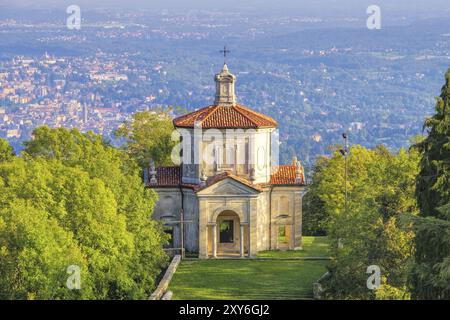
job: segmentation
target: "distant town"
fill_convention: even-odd
[[[0,31],[2,35],[0,46],[0,137],[6,138],[20,151],[22,141],[30,138],[33,129],[38,126],[78,128],[84,132],[91,130],[111,140],[115,129],[135,112],[171,106],[192,110],[212,103],[214,89],[211,78],[223,62],[220,50],[226,43],[230,49],[229,67],[238,78],[236,87],[239,102],[279,120],[281,139],[282,161],[286,162],[294,155],[300,155],[308,169],[318,155],[329,154],[331,145],[341,143],[341,133],[348,130],[352,143],[372,147],[382,143],[394,150],[408,145],[411,138],[421,133],[423,118],[434,110],[434,94],[439,92],[444,71],[450,62],[450,22],[440,19],[430,20],[424,29],[419,21],[390,16],[392,27],[372,32],[365,28],[365,11],[356,16],[321,17],[296,15],[255,15],[232,12],[197,10],[186,12],[148,11],[118,12],[105,10],[85,12],[80,30],[68,30],[65,25],[66,14],[63,7],[60,11],[43,11],[39,18],[22,12],[5,11],[0,14]]]
[[[150,95],[123,101],[106,102],[100,94],[98,88],[105,84],[128,83],[128,74],[132,74],[142,81],[146,81],[149,73],[157,73],[164,72],[161,65],[155,65],[152,70],[141,70],[132,67],[128,64],[105,60],[103,55],[99,54],[89,62],[81,58],[59,58],[46,54],[41,57],[35,58],[19,56],[1,64],[0,79],[0,99],[8,108],[4,106],[0,107],[0,137],[11,139],[28,138],[33,128],[40,125],[47,125],[51,127],[57,127],[78,128],[83,131],[91,130],[97,133],[108,135],[124,121],[130,117],[130,113],[122,112],[124,107],[137,111],[147,110],[154,106],[155,96]]]

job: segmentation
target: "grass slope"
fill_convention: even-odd
[[[329,242],[327,237],[303,237],[303,250],[299,250],[297,251],[293,250],[283,251],[277,250],[269,251],[265,251],[258,253],[258,257],[265,258],[287,258],[310,257],[329,257]]]
[[[301,257],[311,256],[318,257],[326,257],[328,253],[328,242],[325,238],[304,237],[304,251],[273,251],[261,253],[261,257],[276,258],[273,260],[183,260],[172,280],[169,288],[174,294],[173,299],[182,300],[205,300],[210,299],[215,300],[238,299],[263,300],[290,299],[312,299],[312,284],[326,272],[326,261],[282,260],[275,260],[278,258]]]
[[[289,299],[312,299],[312,284],[324,274],[326,261],[280,261],[272,260],[268,261],[248,260],[204,260],[188,261],[184,260],[180,265],[168,289],[174,292],[173,300],[205,300],[210,299],[215,300],[238,299],[264,300]]]

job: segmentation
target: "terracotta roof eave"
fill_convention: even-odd
[[[152,189],[169,188],[178,188],[181,186],[179,185],[149,185],[149,184],[144,187]]]
[[[230,107],[226,107],[218,105],[209,106],[192,112],[173,119],[173,123],[175,127],[184,128],[194,128],[196,122],[200,122],[203,128],[275,128],[279,125],[273,118],[238,104]]]
[[[195,185],[177,184],[179,185],[146,185],[145,188],[152,189],[168,189],[179,188],[181,187],[195,190],[197,192],[205,189],[211,185],[203,187]],[[299,184],[282,184],[266,183],[264,184],[257,184],[252,186],[248,185],[247,186],[256,190],[257,191],[261,192],[263,188],[272,187],[305,187],[308,185],[303,183]]]
[[[241,129],[262,129],[277,128],[278,126],[279,125],[275,125],[273,126],[222,126],[206,127],[203,128],[207,129],[213,128],[222,129],[232,128]],[[192,125],[175,125],[174,123],[174,127],[177,128],[194,128],[194,126]]]
[[[287,184],[272,184],[274,183],[270,184],[270,185],[275,187],[278,186],[293,187],[303,187],[307,185],[303,183]]]
[[[221,181],[225,180],[229,178],[234,180],[256,191],[261,192],[261,187],[260,189],[258,185],[253,184],[249,181],[243,178],[241,178],[233,174],[228,172],[224,172],[213,177],[208,180],[206,185],[201,187],[200,187],[199,191],[207,188]]]
[[[205,186],[182,183],[181,171],[182,173],[181,167],[177,166],[167,167],[160,167],[156,169],[157,173],[156,177],[158,182],[155,184],[150,183],[150,179],[146,181],[146,188],[176,188],[183,187],[190,188],[194,190],[201,190],[227,178],[230,178],[234,180],[258,191],[261,191],[261,186],[295,186],[299,187],[306,186],[305,179],[302,171],[299,182],[296,170],[297,170],[295,165],[282,165],[272,167],[277,170],[272,174],[268,183],[259,184],[255,184],[243,177],[237,176],[230,172],[225,172],[209,178]]]
[[[256,112],[257,111],[248,108],[241,105],[236,105],[236,107],[235,109],[238,113],[252,121],[252,119],[246,114],[244,113],[246,112],[250,113],[258,117],[260,117],[267,121],[272,122],[274,126],[279,124],[272,118],[264,114]]]

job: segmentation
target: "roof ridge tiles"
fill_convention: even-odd
[[[175,127],[186,127],[193,128],[199,120],[202,128],[250,128],[275,127],[278,125],[276,121],[270,117],[260,113],[241,105],[235,104],[237,105],[230,106],[212,105],[192,112],[174,119],[173,122]]]

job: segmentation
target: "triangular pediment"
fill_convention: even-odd
[[[246,195],[251,195],[258,194],[259,191],[239,181],[230,177],[223,180],[217,182],[209,186],[198,192],[198,194],[203,195],[222,195],[226,196],[233,195],[239,196]]]

